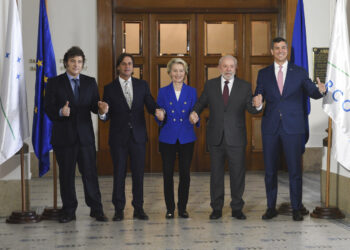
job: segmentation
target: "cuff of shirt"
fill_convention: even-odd
[[[256,107],[256,110],[259,111],[263,108],[263,107],[262,103],[259,107]]]
[[[106,120],[106,114],[100,115],[102,114],[98,114],[99,118],[99,119],[104,120]]]

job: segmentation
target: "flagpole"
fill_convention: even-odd
[[[25,184],[24,153],[24,146],[25,144],[23,142],[20,152],[21,175],[21,193],[22,207],[22,211],[15,211],[6,219],[6,223],[13,224],[18,224],[35,223],[40,222],[40,216],[37,215],[35,211],[28,211],[27,208],[26,191]],[[16,0],[17,10],[18,12],[18,1]]]
[[[53,153],[53,170],[52,168],[53,174],[53,207],[45,208],[41,216],[41,219],[44,220],[58,220],[61,214],[61,208],[58,208],[57,205],[57,171],[56,156],[54,150]]]
[[[26,194],[25,181],[24,164],[24,152],[23,145],[20,151],[20,155],[21,169],[21,182],[22,200],[22,212],[24,212],[28,209],[26,207],[26,203],[25,192]]]
[[[329,200],[330,178],[330,162],[331,156],[332,134],[332,120],[329,116],[328,123],[328,136],[327,141],[328,139],[327,146],[327,158],[326,179],[326,188],[325,207],[316,207],[312,213],[309,215],[314,218],[325,219],[341,219],[345,218],[345,215],[340,211],[338,207],[333,207],[329,206]]]
[[[61,208],[58,208],[57,205],[57,169],[56,156],[54,150],[53,152],[53,170],[52,168],[53,174],[53,207],[51,208],[45,208],[41,216],[42,219],[45,220],[58,220],[61,214]],[[45,0],[45,4],[47,16],[48,16],[47,0]]]
[[[327,159],[326,178],[326,190],[325,205],[327,209],[329,206],[329,198],[330,180],[330,164],[331,152],[332,134],[332,120],[330,117],[328,120],[328,133],[327,152]]]

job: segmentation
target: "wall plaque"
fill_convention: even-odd
[[[313,74],[315,83],[316,81],[316,77],[319,77],[321,81],[321,82],[325,83],[326,75],[327,71],[327,67],[328,57],[329,48],[313,48],[313,55],[314,69]]]

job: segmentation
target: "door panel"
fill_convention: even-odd
[[[271,64],[273,61],[270,51],[272,39],[277,36],[277,14],[247,14],[245,23],[246,31],[245,39],[246,43],[245,52],[245,70],[244,79],[251,82],[253,94],[255,92],[257,76],[259,70]],[[261,134],[261,121],[262,113],[256,115],[252,115],[247,112],[246,117],[247,134],[248,140],[246,151],[246,162],[248,170],[263,170],[263,165],[262,143]]]
[[[170,77],[167,75],[166,66],[171,58],[178,57],[186,61],[189,67],[189,73],[185,82],[193,87],[196,80],[196,68],[195,60],[196,56],[195,39],[195,14],[176,14],[172,15],[164,14],[150,14],[150,63],[151,67],[150,74],[150,82],[152,95],[156,98],[157,97],[159,88],[166,86],[171,82]],[[153,117],[150,122],[150,128],[151,126],[149,144],[151,149],[150,158],[151,172],[158,172],[162,171],[161,158],[159,151],[158,134],[159,136],[159,128]],[[192,168],[196,165],[196,161],[193,157]]]

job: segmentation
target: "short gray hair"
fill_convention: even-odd
[[[237,60],[234,56],[230,55],[224,55],[226,56],[222,56],[219,60],[219,66],[221,64],[224,59],[229,58],[233,60],[236,67],[237,67],[238,60],[237,62]]]
[[[179,58],[173,58],[168,62],[167,67],[167,73],[170,74],[172,67],[175,64],[179,64],[183,65],[185,72],[186,75],[188,75],[188,65],[183,59]]]

